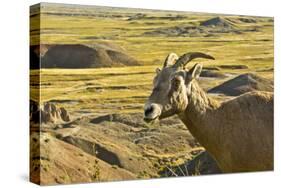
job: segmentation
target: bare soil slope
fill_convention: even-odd
[[[31,148],[31,156],[32,163],[30,163],[31,175],[31,179],[36,182],[42,185],[48,184],[65,184],[86,182],[101,181],[110,181],[124,179],[134,179],[137,177],[132,173],[116,166],[110,165],[94,156],[86,153],[79,148],[59,140],[50,134],[48,133],[41,133],[39,138],[37,133],[33,133],[31,136],[31,140],[33,148]],[[40,147],[40,151],[38,150]]]
[[[41,175],[41,184],[71,183],[109,180],[120,180],[142,178],[161,177],[161,171],[169,166],[179,165],[184,164],[189,161],[200,152],[204,150],[191,135],[180,121],[175,117],[170,118],[162,121],[157,125],[149,126],[143,122],[142,113],[132,113],[130,114],[110,114],[103,116],[94,116],[92,115],[80,117],[70,122],[64,121],[46,121],[40,126],[41,135],[40,140],[38,136],[38,130],[31,133],[31,140],[33,148],[31,148],[31,159],[34,161],[30,164],[32,169],[31,176],[35,181],[39,181],[38,172],[40,169]],[[51,102],[47,102],[43,107],[50,106],[54,106],[54,109],[61,109]],[[47,110],[43,112],[51,115],[54,111]],[[39,170],[39,163],[42,164]]]

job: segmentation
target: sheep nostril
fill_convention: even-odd
[[[153,107],[151,106],[145,110],[145,116],[147,116],[151,113],[153,112]]]

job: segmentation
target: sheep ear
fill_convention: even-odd
[[[161,71],[161,69],[160,68],[156,68],[155,72],[157,73],[155,74],[159,74]]]
[[[191,76],[192,79],[196,79],[199,78],[201,72],[203,67],[201,64],[195,64],[197,65],[193,65],[195,66],[190,70]]]

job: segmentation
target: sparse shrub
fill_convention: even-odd
[[[92,181],[100,181],[100,168],[98,164],[99,162],[100,161],[96,160],[94,162],[93,168],[94,172],[91,176]]]
[[[141,178],[139,179],[144,178],[149,178],[150,176],[147,171],[143,170],[145,171],[138,172],[140,173],[137,175],[137,178]]]
[[[116,165],[112,165],[113,170],[114,169],[117,169],[119,167]]]

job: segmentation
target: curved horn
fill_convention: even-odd
[[[199,52],[190,52],[188,53],[187,53],[181,56],[173,66],[173,67],[177,67],[175,68],[182,66],[184,67],[187,63],[196,58],[203,58],[210,59],[214,60],[215,58],[209,55]]]
[[[163,63],[163,68],[164,68],[170,65],[173,65],[174,62],[178,60],[178,58],[177,54],[173,53],[170,53],[166,58],[164,64]]]

